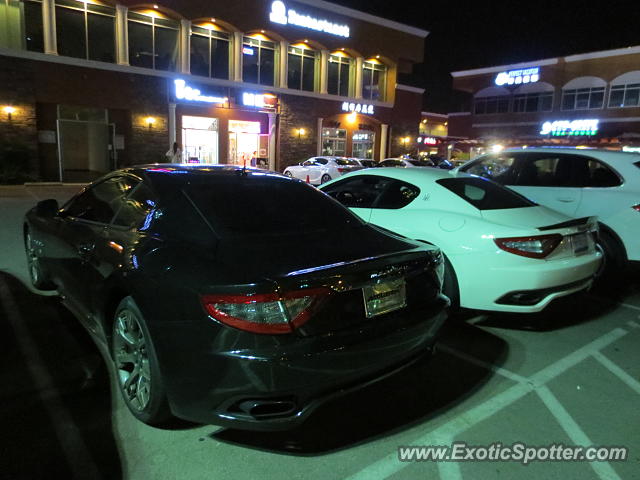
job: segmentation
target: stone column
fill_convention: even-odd
[[[118,65],[129,65],[128,33],[128,25],[127,21],[128,7],[118,4],[116,6],[116,16],[115,20],[116,24],[116,60]]]
[[[44,52],[47,54],[58,55],[57,48],[56,28],[55,15],[55,0],[42,0],[42,7],[43,34],[44,40]]]
[[[190,43],[191,25],[191,21],[182,18],[180,28],[180,43],[179,41],[180,49],[180,57],[179,62],[180,68],[179,72],[186,74],[190,74]]]
[[[234,32],[233,39],[233,71],[232,78],[234,81],[241,82],[242,80],[242,58],[243,32]]]
[[[387,156],[388,131],[389,125],[385,124],[381,124],[380,145],[380,150],[379,161],[384,160]]]
[[[329,51],[327,50],[321,50],[320,55],[320,94],[328,94],[328,73]]]
[[[355,84],[354,94],[355,98],[362,98],[363,86],[362,84],[363,80],[363,71],[364,57],[357,57],[356,60]]]

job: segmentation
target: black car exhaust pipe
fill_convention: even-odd
[[[291,400],[287,400],[283,399],[279,400],[265,400],[254,399],[250,400],[245,400],[238,404],[238,408],[243,412],[257,419],[276,416],[281,416],[293,413],[296,409],[296,403]]]

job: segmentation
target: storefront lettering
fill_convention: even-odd
[[[351,112],[374,115],[374,105],[359,104],[347,102],[342,102],[342,110],[346,112]]]
[[[545,121],[540,132],[541,135],[564,136],[593,136],[598,132],[599,120],[595,119],[583,119],[581,120],[575,120],[571,121],[567,120],[548,122]]]
[[[187,85],[185,81],[177,78],[174,82],[175,86],[175,96],[177,99],[210,103],[215,103],[220,104],[225,103],[228,99],[225,97],[208,96],[202,95],[200,90]]]
[[[289,24],[335,35],[347,38],[350,36],[350,30],[348,25],[337,24],[326,20],[315,18],[305,14],[301,14],[292,9],[287,9],[285,3],[279,0],[277,0],[271,3],[270,21],[276,23],[283,25]]]
[[[497,75],[495,79],[495,84],[499,86],[508,85],[515,85],[531,83],[539,81],[540,67],[533,67],[533,68],[514,70],[506,72],[502,72]]]

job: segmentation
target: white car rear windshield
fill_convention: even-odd
[[[354,160],[346,159],[336,159],[335,161],[337,165],[344,166],[359,166],[358,162]]]
[[[491,210],[520,208],[536,206],[535,203],[515,192],[491,181],[480,177],[466,177],[462,178],[448,178],[437,180],[437,183],[446,188],[475,207],[480,210]]]

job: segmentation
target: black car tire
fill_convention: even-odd
[[[172,417],[166,396],[166,392],[154,346],[144,318],[132,297],[128,296],[121,300],[115,312],[113,322],[111,345],[111,354],[116,381],[123,398],[124,402],[135,417],[144,423],[157,426],[165,423]],[[132,377],[132,381],[127,381]]]
[[[598,244],[603,253],[603,264],[598,272],[598,278],[604,281],[616,279],[616,274],[620,273],[624,268],[625,260],[625,256],[623,248],[618,241],[611,234],[601,230],[599,235]]]
[[[444,256],[445,269],[444,276],[443,287],[442,289],[444,294],[450,299],[451,302],[450,311],[457,311],[460,307],[459,287],[457,277],[453,268],[450,262],[446,256]]]
[[[48,274],[42,265],[37,253],[34,241],[29,230],[27,228],[24,235],[25,249],[29,276],[33,287],[39,290],[47,291],[56,289],[55,285],[50,280]]]
[[[323,184],[331,180],[332,179],[330,175],[326,174],[323,174],[321,178],[321,184]]]

